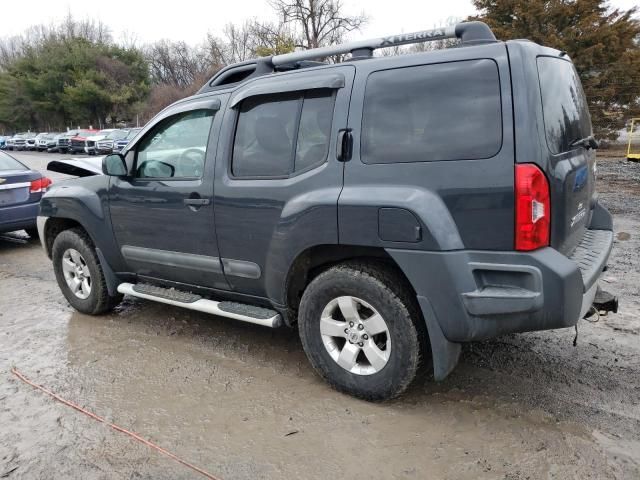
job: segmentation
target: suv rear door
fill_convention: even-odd
[[[109,193],[110,213],[115,236],[123,257],[131,271],[143,277],[213,288],[228,288],[221,267],[216,239],[213,212],[213,182],[214,162],[221,119],[220,109],[227,97],[208,96],[178,104],[164,111],[150,124],[127,150],[126,159],[132,166],[130,175],[126,177],[111,177]]]
[[[336,140],[340,130],[346,127],[351,88],[355,69],[352,65],[340,65],[264,76],[246,83],[236,90],[230,100],[221,133],[224,143],[218,153],[214,186],[216,227],[224,271],[231,286],[241,292],[284,302],[282,284],[290,265],[300,252],[313,245],[338,243],[337,216],[337,201],[342,186],[343,164],[336,160]]]

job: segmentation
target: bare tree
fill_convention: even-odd
[[[241,25],[237,25],[229,23],[225,26],[223,31],[226,42],[226,54],[225,63],[232,63],[241,62],[249,59],[254,56],[253,48],[252,27],[250,21],[246,21]]]
[[[293,51],[296,45],[295,36],[290,25],[282,21],[277,23],[261,22],[254,20],[251,25],[251,32],[253,40],[253,51],[258,56],[264,56],[284,54]]]
[[[107,44],[113,42],[111,31],[109,27],[101,21],[87,18],[82,20],[76,20],[69,12],[57,30],[57,35],[61,38],[82,38],[93,43],[98,43]],[[46,30],[47,26],[42,28]],[[55,30],[50,27],[49,30]]]
[[[208,62],[205,50],[201,47],[192,47],[184,41],[174,42],[167,40],[161,40],[146,47],[146,57],[149,64],[150,72],[153,82],[159,84],[165,84],[180,87],[185,87],[191,85],[200,74],[208,68]]]
[[[366,23],[367,17],[362,13],[358,15],[348,15],[343,12],[343,5],[341,0],[270,0],[271,5],[282,19],[283,23],[290,25],[299,38],[296,46],[307,49],[316,48],[342,42],[347,33],[360,28]]]

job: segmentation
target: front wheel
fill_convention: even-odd
[[[359,263],[346,263],[329,269],[319,275],[309,284],[302,297],[299,313],[299,331],[304,349],[314,369],[330,384],[337,389],[363,399],[377,401],[390,399],[403,393],[414,378],[419,367],[423,341],[421,337],[420,316],[415,303],[403,279],[391,269],[377,264]]]
[[[113,296],[109,295],[105,278],[92,241],[82,229],[76,228],[61,232],[54,240],[52,251],[52,259],[57,282],[64,296],[75,309],[83,313],[95,315],[106,313],[114,308],[121,301],[123,296],[119,294]]]

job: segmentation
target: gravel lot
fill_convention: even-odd
[[[535,479],[540,478],[640,478],[640,275],[637,270],[640,247],[640,164],[613,158],[598,161],[600,199],[615,215],[616,244],[603,287],[620,295],[621,312],[601,318],[598,323],[580,322],[577,348],[573,348],[574,331],[570,329],[507,336],[491,341],[467,345],[459,367],[446,381],[437,384],[424,375],[402,399],[382,404],[366,403],[332,391],[310,369],[295,331],[268,329],[129,298],[111,315],[90,318],[72,310],[58,290],[50,263],[38,244],[21,233],[0,236],[0,478],[166,479],[199,478],[195,472],[49,398],[13,377],[9,371],[14,366],[28,377],[117,424],[134,431],[222,479],[329,478],[469,478]],[[18,153],[16,157],[40,171],[57,155]]]

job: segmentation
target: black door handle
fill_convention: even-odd
[[[336,154],[337,160],[342,162],[346,162],[350,160],[352,155],[353,141],[352,130],[353,129],[349,128],[339,130],[336,147]]]

